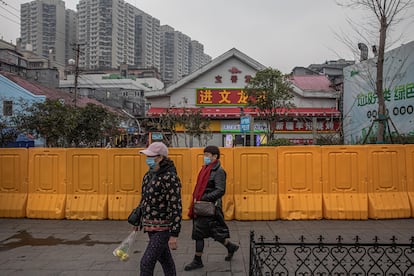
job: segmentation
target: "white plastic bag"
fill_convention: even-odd
[[[121,243],[120,245],[113,250],[113,255],[117,257],[121,260],[123,261],[127,261],[129,259],[129,255],[130,249],[131,249],[136,237],[137,231],[133,230]]]

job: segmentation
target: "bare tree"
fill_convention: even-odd
[[[342,1],[337,1],[338,4],[345,7],[360,9],[365,10],[376,19],[370,21],[368,25],[362,24],[358,24],[358,28],[356,24],[351,24],[353,29],[362,37],[370,32],[370,27],[377,30],[379,34],[379,38],[377,35],[377,43],[374,43],[372,49],[376,58],[376,68],[375,91],[378,101],[378,122],[377,143],[384,143],[384,133],[387,120],[386,109],[383,84],[384,80],[384,56],[388,36],[392,27],[399,23],[404,19],[404,15],[414,4],[413,0],[344,0]],[[349,45],[349,39],[344,41]]]

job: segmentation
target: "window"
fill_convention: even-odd
[[[11,101],[3,101],[3,115],[6,116],[12,116],[13,112],[13,102]]]

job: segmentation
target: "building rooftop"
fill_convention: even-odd
[[[291,82],[299,88],[304,91],[308,91],[329,92],[335,92],[335,90],[331,87],[331,83],[329,79],[324,75],[307,75],[295,76],[295,75],[290,78]]]
[[[57,100],[63,100],[65,104],[74,105],[74,95],[60,90],[55,88],[47,87],[35,82],[26,80],[19,76],[15,74],[7,72],[1,71],[0,72],[1,75],[35,95],[40,95],[44,96],[48,99]],[[113,108],[103,104],[96,100],[78,95],[77,98],[77,106],[83,107],[90,103],[101,106],[114,113],[122,114],[121,112]]]

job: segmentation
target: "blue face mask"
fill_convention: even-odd
[[[209,165],[211,163],[211,159],[209,157],[205,157],[204,155],[204,163],[205,165]]]
[[[155,159],[153,158],[147,157],[146,160],[146,164],[150,167],[148,168],[153,169],[156,165]]]

